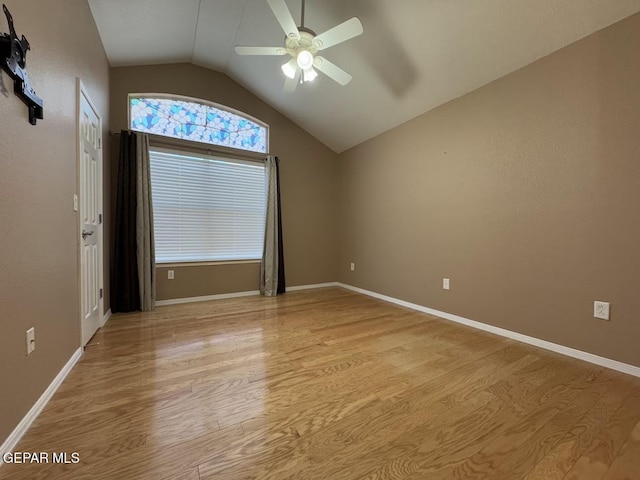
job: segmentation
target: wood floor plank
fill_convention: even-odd
[[[497,466],[484,461],[478,461],[478,453],[487,445],[493,443],[491,450],[491,459],[495,461],[501,444],[507,449],[511,448],[511,442],[504,442],[505,438],[513,439],[527,434],[530,428],[535,428],[536,422],[541,423],[554,416],[568,402],[563,393],[566,389],[558,389],[558,385],[579,384],[588,376],[590,372],[577,372],[572,369],[559,368],[555,362],[537,361],[541,369],[548,368],[557,373],[554,377],[541,385],[536,382],[528,382],[529,368],[524,368],[486,389],[496,396],[496,401],[475,412],[468,418],[455,417],[457,421],[452,425],[445,424],[443,428],[430,433],[425,431],[415,435],[419,439],[416,443],[416,448],[408,457],[414,459],[413,471],[407,478],[424,478],[435,479],[446,478],[486,478],[487,475],[492,476]],[[377,475],[375,470],[369,474],[373,479]]]
[[[0,479],[27,480],[125,479],[130,480],[296,479],[315,480],[386,479],[423,480],[489,478],[564,480],[640,480],[640,380],[341,289],[340,287],[290,293],[276,298],[252,297],[161,307],[152,312],[117,315],[90,341],[90,347],[19,444],[16,451],[80,453],[79,464],[7,464],[0,468]]]
[[[640,388],[636,384],[631,392],[597,435],[590,443],[585,454],[583,454],[565,476],[563,480],[601,480],[605,475],[624,444],[629,437],[636,422],[640,420],[640,412],[637,407],[640,403]]]
[[[584,417],[571,428],[551,451],[525,476],[525,480],[562,480],[577,461],[584,454],[596,435],[614,413],[626,396],[630,393],[631,385],[623,383],[617,388],[613,388],[603,395],[593,409],[590,409]]]
[[[496,479],[523,478],[569,431],[584,416],[584,412],[592,409],[606,391],[615,384],[615,379],[608,378],[602,371],[595,370],[593,375],[585,381],[583,385],[568,392],[566,398],[571,398],[570,402],[556,415],[537,429],[520,444],[512,445],[509,455],[492,474]]]
[[[479,394],[492,378],[496,381],[502,375],[508,375],[508,370],[495,369],[495,363],[508,364],[514,371],[533,360],[512,346],[506,347],[486,357],[488,364],[478,369],[473,362],[466,363],[459,369],[460,376],[455,381],[443,375],[409,392],[401,392],[402,401],[393,402],[389,401],[369,409],[362,409],[338,424],[332,425],[297,442],[281,447],[287,454],[265,465],[264,458],[269,456],[269,452],[260,451],[244,452],[243,458],[258,466],[260,471],[252,473],[258,478],[273,478],[273,471],[297,470],[292,475],[314,476],[317,468],[326,458],[332,458],[332,465],[319,467],[325,472],[317,472],[318,478],[325,474],[330,476],[335,468],[344,472],[342,465],[352,457],[383,446],[405,433],[418,423],[433,421],[450,409],[448,395],[458,395],[460,390],[465,390],[464,399],[481,398]],[[226,468],[225,475],[240,478],[247,474],[241,464],[244,459],[238,458],[228,464],[220,457],[202,466],[200,473],[205,478]],[[293,466],[290,458],[298,458]],[[365,465],[359,460],[360,468]]]
[[[640,422],[638,422],[632,431],[627,441],[604,477],[604,480],[627,480],[637,478],[640,471]]]

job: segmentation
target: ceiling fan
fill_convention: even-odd
[[[302,1],[301,27],[297,26],[284,0],[266,0],[286,35],[283,47],[236,46],[235,51],[240,55],[290,55],[291,59],[281,67],[286,77],[284,91],[293,92],[296,88],[297,84],[314,80],[318,76],[316,69],[323,73],[341,85],[347,85],[353,77],[341,68],[318,54],[318,52],[353,38],[363,33],[363,28],[359,19],[354,17],[318,35],[304,26],[305,0]]]

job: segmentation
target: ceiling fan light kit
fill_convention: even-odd
[[[297,60],[294,58],[290,59],[287,63],[283,64],[281,68],[286,77],[292,79],[295,77],[297,69]]]
[[[314,57],[312,53],[307,50],[303,49],[298,53],[296,58],[297,64],[301,69],[306,70],[313,66]]]
[[[316,71],[312,68],[308,68],[310,69],[303,70],[303,78],[304,82],[309,82],[314,80],[318,75]]]
[[[348,84],[352,78],[350,74],[326,59],[318,55],[319,51],[338,44],[362,34],[364,29],[358,18],[354,17],[334,27],[319,35],[304,26],[305,0],[302,0],[302,12],[301,27],[297,26],[284,0],[266,0],[285,33],[285,47],[267,47],[235,46],[236,53],[240,55],[290,55],[291,59],[280,67],[286,77],[284,91],[293,92],[298,82],[303,83],[313,81],[318,75],[316,69],[343,86]]]

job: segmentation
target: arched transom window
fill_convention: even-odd
[[[129,110],[130,128],[134,130],[169,137],[255,152],[268,153],[268,126],[258,120],[247,115],[224,106],[186,97],[145,94],[131,94],[129,98]]]

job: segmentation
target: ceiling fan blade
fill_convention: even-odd
[[[338,83],[343,86],[347,85],[352,79],[351,75],[333,63],[322,57],[316,56],[314,60],[314,67]]]
[[[297,26],[286,4],[285,0],[266,0],[281,26],[287,38],[298,40],[300,39],[300,34]]]
[[[363,32],[363,27],[360,21],[357,17],[354,17],[336,26],[317,36],[313,40],[314,45],[319,50],[325,49],[355,37],[361,35]]]
[[[236,46],[235,49],[236,53],[240,55],[285,55],[287,52],[285,48],[279,47],[269,47],[247,46]]]
[[[298,84],[300,80],[301,72],[302,71],[298,68],[293,78],[286,77],[284,86],[283,91],[287,93],[291,93],[295,91]]]

